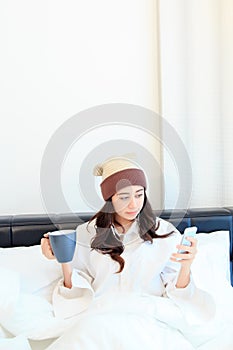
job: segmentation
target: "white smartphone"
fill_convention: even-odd
[[[191,242],[186,239],[186,237],[195,237],[197,231],[197,227],[195,226],[191,226],[193,227],[187,227],[184,232],[182,237],[181,242],[180,244],[183,245],[187,246],[191,246]],[[187,251],[183,250],[178,250],[178,253],[184,253]]]

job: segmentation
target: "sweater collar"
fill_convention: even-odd
[[[116,225],[111,225],[113,226],[113,230],[114,232],[120,239],[124,244],[124,245],[129,244],[138,239],[139,238],[141,239],[139,235],[139,225],[137,220],[135,220],[128,230],[124,233],[119,232],[115,226]]]

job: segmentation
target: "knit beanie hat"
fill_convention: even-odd
[[[104,162],[95,166],[93,173],[96,176],[102,176],[102,181],[100,185],[102,194],[105,201],[112,197],[115,193],[125,187],[135,185],[140,185],[146,189],[146,178],[143,170],[138,167],[133,161],[133,160],[123,156],[119,157],[115,157],[108,159]]]

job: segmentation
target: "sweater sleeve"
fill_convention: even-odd
[[[193,325],[200,325],[209,321],[213,320],[216,310],[215,302],[211,295],[207,292],[198,288],[191,274],[189,284],[184,288],[177,288],[176,284],[179,272],[179,263],[175,263],[169,262],[164,269],[161,274],[161,278],[165,287],[165,291],[164,296],[170,298],[179,308],[188,324]]]
[[[71,277],[72,287],[68,288],[64,286],[63,279],[60,280],[56,286],[53,292],[52,303],[53,301],[53,308],[55,316],[60,317],[64,319],[72,317],[77,315],[85,311],[89,306],[94,298],[94,290],[92,286],[92,283],[94,279],[91,275],[88,266],[89,265],[90,241],[90,237],[88,232],[86,229],[86,224],[77,227],[77,246],[75,252],[74,258],[72,262],[72,273]]]
[[[179,275],[180,265],[178,262],[173,262],[168,260],[162,271],[160,275],[162,282],[164,286],[164,296],[170,299],[178,306],[189,325],[199,325],[204,323],[213,319],[215,315],[216,309],[215,303],[213,297],[207,292],[197,287],[196,285],[191,272],[190,281],[188,285],[184,288],[177,288],[176,286],[178,275]],[[172,239],[168,239],[168,249],[170,252],[169,254],[173,253],[181,239],[181,235],[179,231],[170,223],[164,220],[160,220],[160,229],[162,233],[167,232],[174,232],[171,238]],[[192,272],[192,265],[191,270]]]
[[[94,297],[94,291],[91,284],[91,278],[85,272],[75,269],[73,269],[71,278],[72,282],[72,289],[66,288],[63,284],[63,279],[59,281],[53,293],[53,304],[54,312],[55,316],[63,318],[69,318],[75,316],[80,313],[81,313],[87,309],[91,303]]]

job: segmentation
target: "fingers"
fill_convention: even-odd
[[[172,261],[184,263],[187,262],[192,263],[192,262],[194,259],[197,252],[197,238],[187,237],[187,241],[188,240],[191,242],[191,246],[182,245],[178,245],[175,247],[179,250],[185,251],[182,253],[177,252],[172,254],[170,260]]]
[[[45,235],[44,233],[44,238],[41,239],[41,249],[44,256],[49,259],[55,259],[55,257],[52,250],[49,239],[48,238],[48,233],[46,233]]]
[[[192,237],[187,237],[186,239],[191,242],[191,246],[196,246],[197,244],[197,239]]]
[[[193,260],[195,256],[195,254],[191,253],[173,253],[170,259],[173,261],[189,260]]]
[[[186,239],[191,242],[191,246],[182,245],[178,245],[176,246],[178,250],[182,250],[186,252],[194,253],[198,250],[196,248],[197,246],[197,240],[196,238],[188,237]]]
[[[181,250],[187,253],[193,253],[193,254],[197,252],[197,251],[196,247],[190,246],[191,247],[184,245],[178,245],[176,246],[178,250]]]

